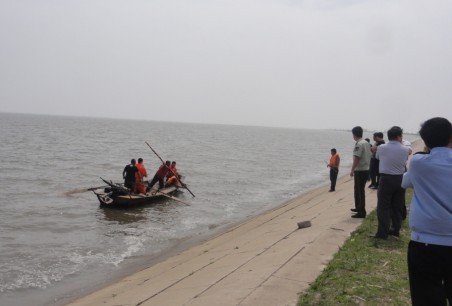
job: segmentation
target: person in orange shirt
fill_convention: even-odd
[[[144,177],[147,177],[147,172],[145,166],[144,168],[143,159],[141,158],[139,158],[137,163],[136,166],[138,170],[136,174],[136,178],[135,191],[137,193],[141,193],[145,194],[146,193],[146,189],[144,183]]]
[[[177,175],[176,161],[172,161],[170,167],[169,166],[169,171],[166,178],[167,180],[172,177],[172,176]]]
[[[328,167],[330,168],[330,176],[331,186],[329,192],[334,192],[335,190],[336,183],[339,170],[340,158],[340,157],[335,148],[331,148],[331,155],[330,160],[327,166]]]
[[[145,166],[144,168],[143,159],[141,158],[138,159],[138,164],[136,164],[136,166],[138,169],[143,178],[146,177],[147,177],[147,172]]]
[[[176,161],[172,161],[170,168],[170,171],[168,172],[167,179],[165,186],[167,186],[176,185],[178,182],[178,177],[180,180],[180,176],[176,167]]]

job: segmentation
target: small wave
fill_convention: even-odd
[[[143,249],[145,238],[134,236],[128,236],[125,238],[126,248],[121,252],[110,251],[105,253],[101,252],[97,253],[91,250],[83,254],[78,252],[73,252],[68,254],[49,266],[45,267],[41,264],[24,266],[11,265],[0,267],[2,277],[0,279],[0,292],[11,291],[29,288],[37,288],[44,289],[53,283],[63,280],[66,277],[91,267],[96,267],[100,265],[112,265],[116,268],[126,259]]]
[[[19,289],[34,288],[38,288],[45,289],[53,282],[61,281],[65,276],[73,274],[78,271],[76,267],[67,266],[64,262],[60,261],[59,262],[49,267],[43,267],[42,265],[38,265],[30,267],[14,266],[9,267],[2,272],[2,278],[0,282],[0,292],[11,291]],[[8,283],[3,281],[8,280]]]
[[[123,252],[117,253],[113,251],[102,253],[103,252],[96,253],[90,249],[86,254],[82,255],[78,253],[72,253],[69,257],[70,261],[80,266],[80,267],[89,265],[102,264],[113,265],[116,267],[127,258],[128,258],[142,249],[144,245],[144,238],[135,236],[126,236],[125,241],[127,246]]]

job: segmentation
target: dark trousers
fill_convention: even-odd
[[[365,170],[367,171],[354,171],[354,193],[355,207],[357,211],[357,213],[361,214],[366,215],[365,204],[365,185],[368,179],[369,173],[369,171]]]
[[[383,238],[387,238],[392,221],[392,229],[397,235],[401,228],[403,209],[405,206],[405,191],[401,186],[403,175],[391,175],[381,174],[380,181],[377,197],[378,197],[377,206],[378,228],[376,236]]]
[[[155,175],[149,184],[148,187],[149,191],[154,186],[157,181],[159,182],[159,189],[165,188],[164,187],[164,179],[162,178],[160,178],[156,175]]]
[[[124,186],[128,188],[133,192],[135,188],[135,181],[131,181],[125,180]]]
[[[378,187],[379,183],[379,175],[380,177],[379,170],[379,160],[375,158],[371,158],[370,163],[370,167],[369,172],[370,170],[371,185]]]
[[[330,177],[331,185],[330,190],[335,190],[336,183],[338,175],[338,169],[336,168],[330,168]]]
[[[408,268],[412,305],[416,306],[431,305],[447,305],[447,299],[450,305],[452,305],[452,246],[444,246],[420,243],[411,240],[408,247]]]

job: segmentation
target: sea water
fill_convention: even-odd
[[[307,190],[329,182],[325,160],[329,159],[331,147],[335,147],[342,157],[343,175],[351,164],[351,154],[354,142],[350,132],[330,130],[311,130],[179,123],[11,114],[0,114],[0,305],[37,305],[60,304],[120,276],[134,268],[143,267],[154,258],[195,237],[206,237],[219,228],[230,225],[275,207]],[[104,184],[99,177],[121,183],[123,167],[132,159],[142,157],[150,180],[161,163],[144,142],[149,142],[163,159],[175,160],[195,198],[187,192],[177,195],[191,206],[169,200],[125,210],[117,210],[101,208],[95,195],[82,189]]]

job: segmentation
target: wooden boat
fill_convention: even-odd
[[[138,194],[130,193],[129,189],[124,186],[123,184],[115,183],[105,180],[101,178],[109,187],[93,189],[92,191],[97,197],[102,207],[129,207],[134,206],[140,204],[150,203],[163,198],[168,198],[184,203],[180,200],[171,195],[175,193],[183,186],[171,186],[163,188],[159,190],[153,189],[145,194]]]

